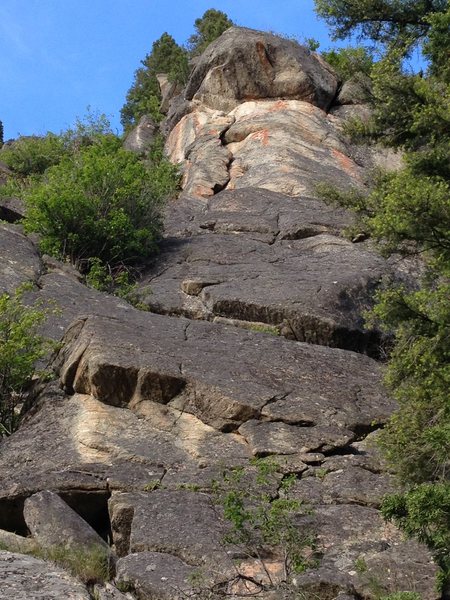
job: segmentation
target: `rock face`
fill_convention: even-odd
[[[54,546],[63,546],[69,548],[78,548],[83,547],[92,548],[96,546],[107,548],[106,542],[72,509],[57,495],[48,491],[42,491],[30,497],[25,501],[24,510],[24,519],[32,535],[42,548],[50,548]]]
[[[130,132],[125,139],[124,144],[124,148],[139,154],[144,154],[155,138],[158,131],[157,126],[149,115],[144,115],[139,121],[138,125],[133,129]]]
[[[349,82],[336,101],[337,77],[318,57],[292,42],[259,32],[232,27],[200,57],[183,96],[172,98],[164,128],[171,130],[166,147],[184,171],[183,194],[166,208],[166,231],[159,256],[144,268],[138,294],[151,312],[137,310],[125,301],[87,288],[73,267],[43,256],[17,225],[0,224],[0,291],[12,292],[24,280],[35,283],[29,297],[60,308],[42,327],[45,334],[61,343],[52,363],[54,381],[38,386],[18,432],[0,441],[0,543],[17,552],[29,552],[64,541],[85,547],[108,540],[118,589],[111,584],[95,587],[100,599],[175,600],[188,597],[243,598],[253,594],[262,600],[293,600],[301,596],[332,600],[372,600],[374,580],[385,595],[407,589],[419,592],[423,600],[436,600],[434,581],[436,570],[425,547],[403,539],[398,529],[383,522],[379,510],[383,496],[397,488],[373,441],[396,407],[382,386],[383,367],[375,359],[381,334],[365,330],[362,315],[382,277],[397,273],[364,242],[352,244],[341,232],[354,224],[348,211],[327,206],[315,196],[316,184],[327,180],[345,186],[363,186],[367,165],[393,161],[388,155],[349,146],[342,136],[342,118],[366,109],[358,104],[361,90]],[[249,491],[262,491],[255,460],[269,456],[274,466],[263,485],[265,502],[281,497],[302,502],[292,516],[294,529],[306,537],[305,556],[318,562],[293,578],[290,588],[282,585],[284,561],[282,548],[264,548],[261,565],[255,551],[227,537],[231,526],[217,497],[217,485],[229,470],[238,468]],[[0,552],[0,598],[32,599],[59,598],[88,599],[87,589],[56,567],[25,555]]]
[[[199,60],[192,74],[185,93],[186,99],[197,101],[209,107],[229,111],[243,101],[264,98],[285,98],[311,101],[324,109],[328,107],[336,92],[338,81],[334,71],[313,53],[296,43],[273,35],[248,29],[232,27],[208,47]]]
[[[44,600],[59,600],[63,598],[70,600],[90,600],[90,596],[86,588],[79,582],[70,576],[63,570],[36,558],[8,552],[0,551],[0,600]]]
[[[153,311],[210,320],[225,318],[243,322],[251,322],[275,326],[282,335],[291,339],[374,353],[379,334],[364,330],[362,312],[370,306],[371,295],[383,276],[391,271],[384,260],[368,249],[364,249],[336,235],[352,218],[343,211],[332,210],[319,201],[309,198],[291,198],[259,189],[250,189],[222,192],[202,206],[187,198],[174,205],[161,255],[155,265],[142,279],[140,297]]]

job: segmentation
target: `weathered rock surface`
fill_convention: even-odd
[[[24,283],[37,280],[42,271],[42,263],[37,249],[33,242],[27,237],[26,237],[18,226],[0,223],[0,293],[6,292],[11,293],[19,286]]]
[[[38,545],[34,539],[17,535],[9,531],[0,530],[0,549],[8,549],[9,552],[19,553],[32,553],[38,549]]]
[[[350,219],[343,210],[334,212],[318,200],[288,197],[263,190],[248,189],[223,192],[210,199],[203,209],[193,199],[185,198],[173,206],[173,213],[168,220],[167,237],[155,266],[147,271],[140,284],[140,299],[155,312],[186,316],[190,318],[211,320],[220,317],[242,321],[252,321],[276,326],[282,335],[291,339],[367,352],[373,351],[379,340],[379,333],[364,330],[362,312],[370,306],[373,291],[390,269],[384,260],[368,249],[363,249],[335,235]]]
[[[106,542],[71,508],[56,494],[50,491],[41,491],[26,499],[24,506],[24,519],[33,537],[43,549],[61,545],[68,548],[83,548],[90,549],[97,546],[107,548]]]
[[[122,322],[112,318],[91,318],[75,323],[67,332],[65,345],[60,355],[62,384],[69,390],[92,395],[103,402],[132,408],[143,401],[158,402],[193,412],[217,428],[235,426],[262,414],[265,419],[284,420],[289,423],[328,424],[332,415],[334,426],[352,429],[384,421],[394,406],[380,388],[380,368],[375,361],[356,353],[299,343],[295,344],[279,338],[205,322],[197,322],[137,312],[133,320]],[[322,374],[317,380],[317,371]]]
[[[70,576],[61,568],[30,556],[0,551],[0,600],[59,600],[63,598],[69,600],[90,600],[90,596],[85,586]]]
[[[23,201],[18,198],[11,197],[13,198],[0,198],[0,221],[6,221],[10,223],[14,223],[22,219],[25,215],[26,210]]]
[[[25,552],[34,542],[26,538],[31,529],[38,540],[56,522],[67,522],[60,512],[44,509],[36,500],[57,497],[58,507],[68,505],[93,528],[88,534],[110,540],[119,556],[116,579],[126,598],[179,600],[197,593],[193,586],[236,600],[252,593],[262,600],[288,600],[309,595],[324,600],[371,599],[371,576],[381,581],[387,593],[411,588],[427,600],[435,600],[435,569],[425,548],[403,540],[398,530],[382,521],[378,508],[384,494],[396,488],[371,442],[396,407],[381,385],[382,368],[375,360],[347,349],[374,354],[380,334],[364,330],[361,314],[382,277],[395,271],[364,242],[352,244],[342,237],[342,230],[354,222],[346,211],[327,206],[315,198],[317,182],[327,181],[343,187],[364,185],[367,167],[382,164],[395,167],[400,157],[350,145],[341,135],[345,118],[368,111],[361,103],[361,82],[349,82],[336,101],[337,79],[329,66],[297,44],[258,32],[232,28],[197,61],[185,95],[172,98],[162,131],[171,131],[166,148],[183,169],[184,195],[167,207],[165,236],[160,257],[146,266],[139,293],[155,314],[138,311],[125,301],[85,287],[77,270],[40,254],[19,227],[0,224],[0,290],[11,291],[26,279],[36,284],[30,296],[60,308],[43,326],[44,333],[63,342],[53,365],[57,382],[38,385],[20,429],[12,437],[0,439],[0,529],[0,541]],[[294,517],[300,533],[316,537],[318,565],[295,578],[296,590],[279,584],[283,573],[282,550],[264,549],[265,569],[241,547],[225,543],[226,525],[212,480],[223,481],[224,470],[242,466],[246,490],[259,485],[257,468],[248,459],[268,455],[277,467],[263,488],[267,498],[287,497],[305,502]],[[67,576],[37,560],[0,553],[0,598],[87,598],[85,587],[68,588]],[[95,590],[102,600],[124,598],[114,585]],[[147,131],[144,127],[134,140],[140,152]],[[51,541],[61,538],[62,525],[49,530]],[[265,590],[271,572],[276,589]],[[412,269],[401,266],[401,277],[409,277]],[[366,563],[367,576],[355,567]],[[36,503],[38,519],[30,515]]]
[[[139,121],[138,125],[129,132],[124,141],[124,148],[139,154],[144,154],[149,148],[152,142],[155,138],[158,132],[158,127],[149,115],[143,115]]]
[[[182,118],[171,131],[167,141],[166,148],[172,161],[182,164],[184,169],[183,186],[185,193],[207,198],[222,188],[232,189],[250,187],[259,187],[291,195],[314,195],[317,184],[322,180],[345,187],[362,185],[364,178],[364,169],[351,158],[349,149],[342,139],[339,126],[335,119],[310,103],[296,100],[259,100],[245,102],[230,112],[226,113],[200,106]],[[221,166],[216,174],[214,169],[207,170],[209,153],[215,165]],[[197,182],[197,171],[203,173],[202,186]]]
[[[199,60],[192,74],[185,93],[187,100],[196,100],[209,107],[229,111],[242,101],[263,98],[274,98],[305,99],[324,108],[328,106],[336,93],[338,81],[332,69],[317,56],[295,42],[283,39],[274,35],[243,28],[232,27],[208,47]]]
[[[136,592],[139,598],[157,598],[161,600],[176,600],[184,595],[188,595],[194,592],[191,579],[197,571],[195,567],[190,566],[178,558],[169,554],[145,551],[131,554],[118,560],[116,581],[121,584],[130,585]]]

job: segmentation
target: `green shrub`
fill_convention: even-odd
[[[367,48],[361,47],[352,47],[348,47],[328,50],[321,53],[323,57],[334,69],[342,81],[346,81],[356,74],[361,73],[370,76],[374,63],[374,58],[372,53]]]
[[[0,151],[0,159],[7,164],[10,169],[16,174],[23,177],[27,177],[31,175],[41,175],[51,166],[58,164],[67,151],[64,140],[58,135],[52,133],[48,133],[44,136],[37,136],[21,137]]]
[[[410,537],[414,537],[431,548],[437,563],[441,568],[440,583],[445,588],[450,572],[450,484],[447,480],[439,483],[425,483],[414,486],[405,493],[392,495],[385,500],[382,507],[382,512],[385,518],[394,522]],[[448,594],[448,588],[443,590]]]
[[[46,317],[46,312],[38,305],[28,306],[23,303],[23,295],[31,286],[21,286],[13,295],[5,293],[0,296],[0,436],[9,435],[17,429],[20,415],[18,410],[23,401],[26,390],[35,371],[35,363],[49,351],[52,345],[38,333],[38,329]]]
[[[270,484],[274,482],[278,466],[274,459],[253,459],[250,464],[257,469],[232,468],[223,472],[222,480],[214,481],[212,486],[216,502],[222,506],[225,518],[231,526],[224,542],[242,547],[249,557],[257,557],[272,587],[275,583],[265,565],[265,557],[278,554],[284,562],[284,583],[290,585],[292,576],[316,565],[316,561],[310,557],[315,544],[315,537],[311,531],[305,528],[301,530],[295,520],[295,515],[310,513],[309,509],[304,507],[300,501],[287,498],[286,493],[296,480],[295,475],[286,476],[279,485],[279,495],[275,499],[270,492]]]
[[[124,150],[120,139],[112,135],[100,137],[95,143],[64,157],[59,164],[48,169],[43,180],[30,187],[25,195],[28,209],[25,225],[27,231],[40,233],[42,250],[55,256],[66,257],[86,271],[89,259],[95,257],[112,266],[119,264],[130,265],[151,255],[156,249],[162,226],[160,211],[163,200],[163,194],[168,188],[167,179],[156,180],[161,166],[156,164],[148,170],[133,153]]]
[[[0,159],[8,165],[15,175],[21,178],[26,178],[31,176],[40,177],[49,167],[59,164],[62,158],[72,153],[79,148],[93,143],[98,137],[112,133],[109,122],[105,115],[91,112],[88,106],[87,113],[83,119],[76,119],[75,127],[62,132],[58,135],[50,132],[42,136],[28,136],[20,137],[9,145],[1,150]]]

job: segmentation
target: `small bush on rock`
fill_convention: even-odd
[[[151,165],[148,170],[135,155],[123,149],[120,139],[112,135],[107,135],[63,158],[59,164],[47,169],[44,179],[28,189],[25,194],[28,210],[25,225],[27,231],[40,233],[43,252],[60,257],[67,257],[75,264],[85,270],[91,257],[96,257],[110,265],[121,263],[129,265],[146,258],[155,251],[162,227],[160,212],[164,192],[168,189],[167,178],[158,178],[160,165]]]
[[[23,293],[28,290],[30,286],[22,286],[12,295],[6,293],[0,296],[0,437],[11,434],[17,429],[19,422],[19,408],[23,401],[26,389],[30,382],[35,370],[35,363],[47,353],[51,347],[51,343],[43,338],[38,332],[39,325],[43,322],[47,312],[38,306],[26,306],[23,301]]]

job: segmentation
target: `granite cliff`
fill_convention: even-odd
[[[163,127],[167,137],[166,151],[183,170],[183,192],[166,210],[165,234],[160,255],[144,268],[138,295],[149,311],[137,310],[125,301],[85,287],[74,269],[39,254],[35,241],[25,236],[5,206],[2,213],[11,223],[0,223],[0,291],[12,291],[25,280],[35,283],[34,297],[54,300],[61,309],[43,326],[48,337],[63,341],[53,364],[57,381],[40,385],[32,406],[17,433],[0,441],[0,543],[15,551],[0,551],[0,599],[89,598],[92,591],[53,566],[22,553],[33,547],[49,548],[62,539],[75,546],[101,545],[110,554],[119,590],[111,584],[96,590],[97,598],[175,599],[195,596],[193,576],[201,569],[208,588],[220,597],[244,598],[243,579],[250,578],[259,598],[375,599],[374,580],[387,592],[414,590],[425,600],[438,598],[434,586],[435,568],[426,550],[383,521],[379,511],[381,498],[397,485],[379,456],[373,438],[396,408],[382,386],[382,364],[378,361],[381,333],[364,329],[363,314],[383,276],[407,277],[407,266],[386,262],[364,241],[346,239],[341,232],[353,222],[350,212],[329,207],[316,197],[316,185],[324,180],[346,186],[363,186],[368,169],[378,164],[394,168],[400,159],[383,151],[351,146],[342,133],[342,123],[351,114],[365,114],[361,90],[342,86],[332,69],[317,55],[291,41],[247,29],[231,28],[210,46],[199,59],[182,94],[163,100],[169,108]],[[257,559],[223,543],[227,524],[211,499],[211,483],[228,467],[241,466],[252,478],[255,468],[248,459],[269,456],[279,464],[269,483],[273,499],[282,494],[284,479],[294,476],[287,497],[305,502],[312,510],[297,514],[296,527],[314,532],[316,562],[296,577],[290,590],[273,591]],[[143,149],[153,127],[144,120],[127,143],[134,149]],[[275,582],[282,570],[283,558],[275,553],[267,557]]]

